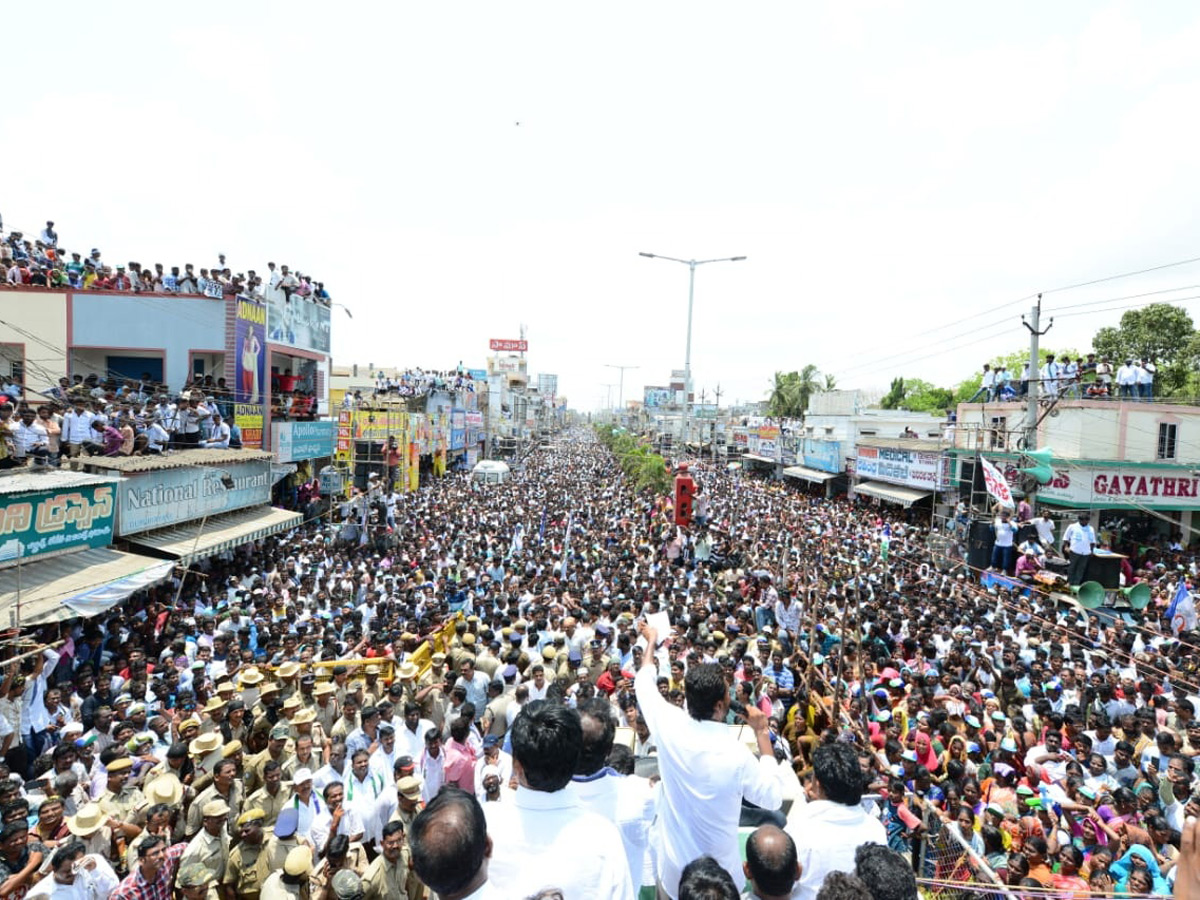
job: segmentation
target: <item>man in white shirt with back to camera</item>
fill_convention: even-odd
[[[635,895],[624,846],[618,829],[612,822],[585,808],[570,782],[583,749],[583,732],[579,713],[564,706],[543,701],[531,704],[519,715],[512,728],[513,772],[519,785],[510,802],[486,803],[484,809],[494,850],[488,880],[502,897],[531,897],[545,890],[556,890],[564,899],[585,897],[591,900],[633,900]]]
[[[731,702],[720,665],[713,663],[690,666],[685,677],[686,711],[670,703],[658,691],[653,649],[657,647],[658,635],[655,628],[644,621],[639,626],[648,648],[635,679],[635,693],[643,716],[656,741],[662,790],[656,827],[658,831],[660,892],[671,898],[678,898],[681,873],[689,862],[705,854],[713,856],[738,884],[744,883],[737,835],[743,798],[766,810],[780,810],[783,798],[783,780],[771,744],[767,717],[756,707],[746,706],[745,719],[755,736],[759,755],[757,759],[724,723]]]
[[[819,746],[813,753],[813,771],[805,788],[807,801],[799,810],[794,810],[785,829],[795,842],[801,867],[801,875],[792,895],[795,900],[814,900],[828,874],[835,871],[854,872],[856,848],[865,843],[887,845],[886,831],[880,820],[867,813],[860,804],[866,780],[853,745],[841,741]]]

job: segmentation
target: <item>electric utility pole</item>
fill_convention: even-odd
[[[1025,427],[1025,450],[1037,449],[1037,428],[1039,416],[1040,373],[1039,338],[1050,330],[1053,324],[1052,317],[1044,330],[1039,330],[1042,294],[1038,293],[1036,304],[1032,307],[1029,322],[1022,315],[1022,323],[1030,332],[1030,347],[1027,410],[1027,419]]]

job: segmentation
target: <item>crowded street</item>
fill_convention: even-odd
[[[610,452],[583,426],[525,457],[505,484],[451,475],[385,503],[382,487],[359,493],[328,518],[218,553],[95,618],[69,620],[36,633],[41,649],[6,669],[2,705],[7,771],[1,771],[3,896],[65,896],[86,881],[94,897],[163,896],[159,884],[206,887],[221,897],[495,897],[705,897],[705,879],[729,879],[761,896],[832,897],[845,873],[939,895],[1090,896],[1168,895],[1189,864],[1179,839],[1200,801],[1192,796],[1195,753],[1200,752],[1193,635],[1164,635],[1159,615],[1191,555],[1158,555],[1147,564],[1157,598],[1139,623],[1102,628],[1080,608],[979,587],[976,572],[942,570],[926,550],[929,526],[893,507],[810,495],[782,483],[702,462],[686,466],[708,499],[690,526],[676,525],[669,496],[633,489]]]

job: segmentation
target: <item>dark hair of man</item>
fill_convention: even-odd
[[[442,789],[413,820],[409,836],[413,868],[421,881],[438,895],[458,894],[472,882],[484,862],[487,841],[486,822],[482,807],[474,796],[450,785]]]
[[[86,853],[86,847],[82,840],[72,836],[67,842],[57,848],[51,858],[51,868],[56,871],[65,863],[72,860],[76,857]]]
[[[774,825],[763,825],[750,834],[746,844],[746,859],[750,873],[759,894],[775,896],[791,895],[797,875],[797,849],[791,836]]]
[[[816,896],[816,900],[874,900],[870,891],[862,880],[855,876],[844,872],[835,871],[828,874]]]
[[[586,702],[579,708],[582,730],[582,747],[579,759],[576,765],[575,775],[592,775],[606,765],[614,743],[616,724],[608,699],[595,698]]]
[[[348,853],[349,845],[349,840],[348,836],[340,834],[336,834],[330,838],[326,852],[326,857],[335,859],[343,857]]]
[[[385,824],[380,834],[384,838],[390,837],[398,832],[404,833],[404,825],[402,821],[398,820],[391,820]]]
[[[523,768],[525,785],[533,790],[547,792],[557,791],[566,786],[575,772],[582,745],[582,726],[577,712],[564,706],[538,701],[524,708],[512,725],[512,757]]]
[[[684,867],[679,883],[678,900],[738,900],[739,892],[728,872],[711,856],[705,855],[693,860]]]
[[[635,758],[632,750],[624,745],[613,745],[605,763],[621,775],[635,775]]]
[[[138,858],[143,859],[148,855],[150,851],[161,845],[163,845],[167,842],[160,836],[156,835],[152,835],[139,845],[138,850]]]
[[[460,716],[451,722],[450,727],[451,738],[460,743],[465,743],[470,732],[472,721],[464,716]]]
[[[719,703],[727,696],[728,691],[721,666],[715,663],[694,665],[689,668],[685,677],[685,694],[687,710],[693,719],[700,721],[711,721]]]
[[[855,874],[867,887],[874,900],[917,900],[918,894],[916,881],[911,863],[898,853],[882,845],[865,843],[857,848],[855,855]]]
[[[846,743],[835,742],[818,746],[813,753],[813,766],[814,774],[826,798],[833,802],[848,806],[855,806],[860,803],[864,786],[864,777],[854,749]]]

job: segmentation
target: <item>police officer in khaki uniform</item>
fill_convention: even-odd
[[[281,682],[281,693],[284,700],[288,699],[298,693],[299,687],[298,680],[300,673],[300,664],[291,660],[282,664],[275,673]]]
[[[263,784],[263,772],[267,762],[273,760],[282,764],[287,758],[286,750],[291,728],[286,724],[281,722],[275,724],[270,730],[267,746],[261,753],[256,754],[246,761],[245,772],[246,789],[250,791],[257,791]]]
[[[309,853],[310,862],[312,857],[312,846],[306,837],[299,837],[296,832],[300,816],[295,806],[287,806],[279,812],[272,834],[265,843],[264,848],[257,861],[260,884],[273,872],[279,871],[291,854],[299,848]]]
[[[259,900],[309,900],[311,894],[310,879],[312,868],[312,857],[308,847],[298,847],[289,852],[283,862],[271,872],[261,884]]]
[[[128,756],[110,761],[107,766],[107,778],[106,789],[98,799],[98,805],[103,812],[117,823],[109,822],[109,828],[125,830],[126,826],[136,827],[136,822],[149,804],[140,790],[128,782],[133,762]],[[130,837],[137,835],[135,829]]]
[[[201,863],[212,875],[213,880],[208,887],[207,900],[221,900],[217,886],[225,871],[229,853],[229,836],[227,832],[227,820],[231,810],[225,801],[218,798],[205,803],[202,810],[202,828],[190,841],[180,861],[181,867],[190,863]]]
[[[203,811],[207,804],[215,800],[222,800],[227,808],[226,818],[228,831],[232,834],[235,827],[236,818],[241,806],[243,794],[243,788],[236,775],[236,764],[233,760],[221,759],[214,768],[213,783],[194,798],[188,810],[184,832],[189,837],[199,833],[203,824]]]
[[[273,828],[279,813],[290,800],[292,795],[291,791],[282,787],[283,773],[283,766],[277,760],[268,760],[263,768],[263,786],[248,797],[243,805],[245,809],[262,811],[266,815],[261,827]]]
[[[313,691],[314,707],[316,714],[316,721],[320,723],[326,735],[330,735],[334,724],[340,715],[339,706],[334,699],[336,688],[332,682],[325,681],[316,686]]]
[[[316,699],[314,695],[316,684],[316,676],[311,672],[306,672],[301,677],[299,681],[300,686],[298,695],[302,709],[315,709],[316,705]]]
[[[403,852],[405,833],[403,824],[396,821],[390,821],[382,828],[381,854],[371,863],[363,877],[364,896],[366,900],[408,900],[407,887],[408,866],[405,862]]]
[[[264,810],[251,806],[236,819],[239,830],[240,843],[231,851],[222,881],[221,890],[225,900],[258,900],[262,882],[258,860],[264,849]]]

